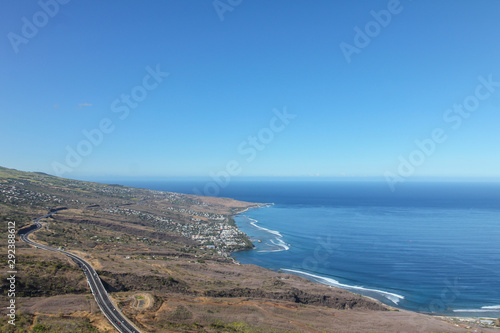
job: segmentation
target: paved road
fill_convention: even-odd
[[[51,216],[52,212],[47,214],[34,220],[35,228],[25,233],[20,234],[21,240],[35,247],[51,251],[62,253],[71,258],[83,270],[96,301],[101,310],[114,327],[120,332],[125,333],[141,333],[114,305],[111,301],[101,281],[93,267],[83,259],[71,253],[44,245],[36,243],[29,239],[30,234],[42,228],[40,220]]]

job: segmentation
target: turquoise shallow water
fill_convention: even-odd
[[[237,225],[250,236],[256,248],[250,251],[235,253],[235,258],[241,262],[294,273],[322,283],[340,287],[378,299],[387,304],[416,311],[451,315],[500,317],[500,184],[475,183],[403,183],[396,192],[390,192],[386,184],[373,182],[256,182],[242,181],[232,183],[221,191],[221,195],[247,201],[274,203],[274,205],[248,211],[236,217]],[[188,193],[204,184],[193,182],[153,182],[131,183],[121,182],[127,185]]]

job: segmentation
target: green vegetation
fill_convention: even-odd
[[[275,329],[270,328],[265,326],[263,327],[258,327],[247,323],[242,321],[238,321],[227,323],[220,320],[215,320],[211,325],[210,323],[210,328],[215,329],[218,331],[223,332],[246,333],[282,333],[287,332],[291,333],[293,331],[287,331]]]
[[[18,273],[16,281],[17,288],[16,297],[38,297],[59,295],[71,293],[73,294],[88,293],[88,290],[83,273],[79,268],[71,266],[66,262],[53,256],[50,260],[40,260],[40,258],[33,256],[23,256],[18,259],[22,264],[22,268]],[[2,279],[0,282],[0,295],[6,295],[9,288],[7,279],[2,274]],[[0,257],[0,264],[6,264],[6,257]]]
[[[34,315],[25,313],[16,313],[15,326],[8,324],[9,318],[4,315],[0,316],[0,333],[22,333],[29,332],[29,328],[32,324],[34,319]]]
[[[87,318],[71,317],[72,318],[60,317],[52,317],[41,315],[36,316],[32,314],[20,313],[16,315],[15,326],[13,326],[7,323],[8,318],[5,316],[0,317],[0,333],[24,333],[28,332],[41,333],[55,333],[68,332],[91,333],[96,333],[100,331],[93,326]]]
[[[70,321],[63,317],[51,317],[42,315],[35,318],[35,322],[31,331],[31,332],[54,333],[66,332],[97,333],[100,331],[93,326],[88,318],[84,318],[72,317]]]

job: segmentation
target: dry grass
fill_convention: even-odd
[[[254,205],[229,199],[176,195],[60,179],[44,175],[15,172],[0,168],[0,185],[9,184],[24,188],[31,198],[53,198],[29,202],[16,199],[21,205],[0,203],[0,221],[15,220],[20,226],[28,224],[32,218],[44,215],[49,208],[65,205],[71,209],[57,212],[52,218],[46,220],[46,229],[36,232],[33,238],[56,247],[61,246],[89,260],[97,269],[119,307],[145,332],[462,332],[473,331],[433,317],[402,311],[375,311],[383,308],[379,303],[349,292],[313,283],[297,276],[277,273],[254,266],[236,265],[190,240],[170,233],[145,217],[127,214],[133,211],[173,220],[181,225],[194,223],[190,217],[205,212],[230,215]],[[114,330],[100,312],[88,288],[82,271],[64,255],[32,248],[22,243],[17,243],[20,286],[26,286],[25,290],[19,290],[19,328],[21,333],[36,329],[57,332],[105,332]],[[6,316],[0,318],[0,333],[5,331]],[[31,292],[31,298],[21,298],[23,292]],[[482,332],[500,332],[496,330],[480,328]],[[5,247],[0,247],[1,253],[7,253]],[[5,222],[0,229],[6,231]],[[6,298],[0,297],[3,306]]]

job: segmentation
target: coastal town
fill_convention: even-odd
[[[346,322],[359,322],[361,331],[390,322],[389,331],[398,331],[410,314],[416,328],[426,324],[434,331],[464,332],[479,329],[488,333],[497,323],[495,319],[482,318],[479,322],[432,317],[387,307],[371,299],[310,281],[281,271],[276,272],[249,265],[240,265],[231,257],[232,252],[254,248],[247,236],[238,229],[233,217],[247,209],[264,205],[223,198],[205,197],[65,179],[39,173],[28,173],[0,167],[0,211],[4,233],[12,233],[6,226],[15,225],[15,231],[22,238],[17,243],[16,263],[20,268],[16,277],[16,323],[22,331],[31,331],[92,332],[113,330],[111,324],[104,315],[88,307],[91,297],[85,272],[93,268],[106,289],[98,297],[110,296],[123,314],[143,331],[194,331],[198,332],[231,331],[242,325],[247,328],[241,332],[255,332],[255,312],[262,316],[263,331],[269,331],[268,327],[281,327],[286,331],[300,331],[301,327],[314,327],[319,331],[331,331],[331,318],[341,318]],[[275,311],[285,311],[283,318],[299,315],[296,322],[276,318]],[[143,308],[138,308],[139,299],[149,300]],[[6,278],[1,288],[10,290]],[[84,268],[64,256],[77,259]],[[7,322],[5,318],[0,321],[0,327]],[[237,323],[234,318],[247,318]],[[25,234],[33,231],[30,240]],[[50,247],[54,252],[45,250]]]
[[[220,205],[208,203],[197,197],[183,194],[130,188],[119,185],[111,185],[74,181],[64,186],[58,183],[57,178],[42,174],[35,174],[35,179],[10,178],[0,181],[0,200],[13,207],[29,206],[40,211],[48,211],[56,207],[75,208],[112,215],[122,216],[146,225],[152,226],[159,231],[172,233],[193,240],[201,248],[214,250],[221,256],[229,258],[231,252],[253,248],[252,244],[246,235],[238,229],[230,214],[217,212]],[[33,190],[35,186],[42,186],[47,189],[43,192]],[[103,202],[95,200],[102,195],[107,196],[108,200]],[[148,203],[155,202],[154,208]],[[157,203],[161,201],[162,205],[158,207]]]
[[[208,249],[216,249],[219,254],[228,257],[231,252],[239,250],[252,248],[252,244],[249,240],[247,235],[240,231],[234,223],[232,217],[223,215],[196,211],[189,209],[180,209],[172,207],[168,207],[166,211],[160,215],[127,208],[108,208],[104,210],[106,212],[133,217],[139,220],[145,220],[153,224],[159,230],[176,233],[195,241],[201,246]],[[178,218],[171,217],[173,211],[187,216],[190,221],[186,223],[180,222]]]

